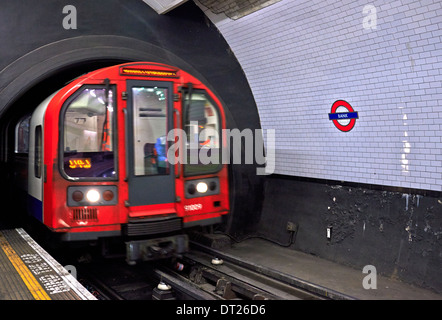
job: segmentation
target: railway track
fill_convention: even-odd
[[[321,299],[321,297],[287,285],[227,261],[213,258],[209,255],[198,252],[193,252],[186,255],[176,263],[175,271],[170,267],[159,266],[155,271],[156,277],[166,284],[170,285],[179,297],[189,297],[199,300],[299,300],[304,300]],[[178,270],[184,267],[183,271]]]
[[[235,267],[241,268],[251,273],[252,277],[254,276],[258,277],[258,282],[264,283],[269,282],[270,286],[281,287],[284,293],[285,291],[291,292],[291,294],[287,296],[282,295],[277,297],[281,299],[294,298],[298,297],[302,299],[349,300],[354,300],[355,298],[337,291],[330,289],[294,276],[286,274],[268,267],[244,260],[240,257],[229,254],[222,251],[213,249],[193,241],[192,246],[196,251],[211,255],[227,261]]]
[[[268,268],[248,262],[243,261],[239,258],[204,246],[197,243],[192,243],[190,252],[176,259],[160,261],[153,263],[141,263],[136,266],[127,266],[123,260],[108,260],[99,265],[95,265],[84,269],[79,272],[83,277],[83,281],[86,287],[90,287],[99,299],[108,300],[240,300],[324,300],[328,299],[347,300],[354,298],[343,294]]]

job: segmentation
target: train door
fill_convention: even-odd
[[[44,174],[45,176],[43,161],[44,132],[43,128],[44,118],[47,106],[56,93],[55,93],[43,101],[40,105],[33,113],[30,120],[29,133],[29,147],[28,170],[28,212],[39,221],[44,222],[43,207],[43,183],[45,179]]]
[[[167,141],[167,132],[173,128],[173,82],[131,80],[126,81],[128,98],[126,126],[127,142],[127,161],[129,197],[129,206],[157,205],[175,202],[174,168],[172,164],[167,161],[167,153],[169,145]]]

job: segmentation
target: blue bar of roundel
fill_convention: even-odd
[[[358,119],[358,113],[356,112],[349,112],[345,113],[329,113],[329,120],[337,120],[354,119]]]

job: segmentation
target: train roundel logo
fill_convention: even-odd
[[[331,120],[338,129],[344,132],[347,132],[353,129],[358,118],[358,112],[355,112],[351,105],[347,102],[343,100],[338,100],[333,103],[331,108],[331,112],[329,114],[329,120]]]

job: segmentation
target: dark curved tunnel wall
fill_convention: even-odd
[[[202,80],[218,94],[226,107],[227,123],[228,128],[259,129],[260,125],[257,109],[249,85],[239,64],[220,33],[194,3],[190,1],[165,15],[159,15],[140,0],[110,0],[76,1],[43,0],[38,2],[27,0],[22,1],[4,0],[0,6],[1,43],[0,58],[0,124],[4,124],[12,117],[16,117],[35,106],[48,95],[62,86],[73,77],[98,68],[127,61],[152,61],[166,63],[184,69]],[[256,173],[256,165],[231,165],[232,214],[225,221],[227,230],[236,235],[255,230],[259,217],[261,203],[255,199],[262,199],[262,180]],[[76,29],[66,29],[63,23],[69,13],[63,13],[63,8],[69,4],[76,8]]]

